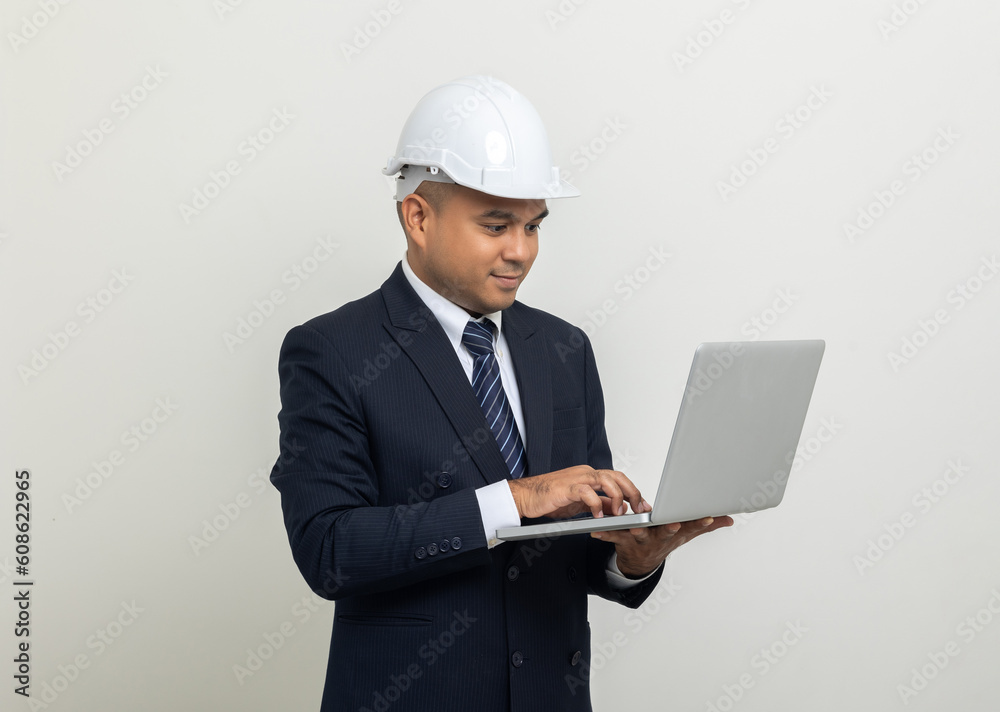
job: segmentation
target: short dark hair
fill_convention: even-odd
[[[414,193],[424,198],[435,212],[440,212],[452,194],[452,188],[454,184],[431,181],[425,181],[419,184]],[[397,201],[396,206],[397,216],[401,226],[406,233],[406,228],[404,223],[401,206],[401,201]]]

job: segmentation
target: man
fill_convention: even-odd
[[[603,397],[592,349],[581,329],[514,300],[537,255],[539,226],[548,213],[546,199],[577,195],[577,191],[559,178],[539,116],[523,96],[499,81],[472,76],[438,87],[423,98],[410,116],[386,173],[397,174],[397,213],[408,241],[405,258],[378,291],[289,331],[281,350],[281,454],[270,478],[279,491],[294,558],[313,591],[337,602],[322,710],[589,710],[590,633],[586,615],[588,592],[635,608],[654,590],[667,554],[690,538],[732,523],[728,517],[643,529],[513,543],[497,542],[496,530],[538,517],[562,517],[588,511],[598,517],[652,509],[629,479],[614,469],[605,431]]]

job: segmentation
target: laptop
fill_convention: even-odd
[[[825,347],[823,340],[718,342],[700,344],[696,350],[651,512],[594,518],[591,514],[565,520],[552,520],[498,530],[497,538],[508,541],[660,525],[772,508],[781,502]]]

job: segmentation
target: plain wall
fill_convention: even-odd
[[[378,288],[405,251],[383,168],[411,108],[430,87],[465,74],[494,74],[527,95],[547,123],[555,159],[583,197],[550,202],[539,257],[519,297],[587,329],[599,360],[615,462],[652,496],[695,345],[708,340],[824,338],[827,350],[783,505],[677,551],[656,594],[638,613],[593,600],[595,709],[753,710],[995,710],[1000,652],[1000,548],[996,536],[1000,282],[997,197],[1000,6],[986,0],[839,2],[434,2],[71,2],[12,0],[3,5],[0,281],[3,290],[0,586],[13,591],[15,470],[32,472],[32,693],[52,710],[309,710],[319,706],[334,606],[313,597],[293,565],[269,471],[277,454],[277,350],[288,328]],[[3,592],[0,613],[3,709],[30,708],[12,692],[15,602]],[[226,184],[196,214],[181,209],[212,182]],[[259,151],[246,142],[273,120],[282,129]]]

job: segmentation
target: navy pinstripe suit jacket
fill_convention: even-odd
[[[452,345],[398,267],[378,291],[292,329],[285,338],[279,360],[281,453],[270,478],[279,491],[293,557],[312,590],[336,603],[322,711],[473,710],[477,712],[589,710],[590,629],[587,620],[588,592],[635,608],[651,593],[659,575],[621,593],[608,586],[605,568],[613,546],[581,535],[487,547],[475,489],[506,478],[508,471]],[[603,396],[590,343],[578,327],[517,302],[504,312],[503,327],[516,370],[525,422],[528,474],[539,474],[579,464],[608,469],[613,464],[604,427]]]

